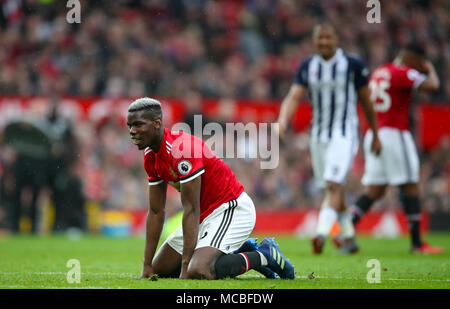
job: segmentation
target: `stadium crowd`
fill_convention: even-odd
[[[313,50],[310,39],[312,27],[319,17],[326,15],[337,27],[343,49],[361,55],[371,69],[391,59],[401,45],[411,40],[421,42],[435,65],[441,80],[441,88],[436,94],[416,96],[417,101],[448,102],[450,98],[450,4],[444,0],[429,1],[413,0],[383,1],[380,25],[366,22],[367,9],[364,1],[326,0],[322,1],[304,0],[300,1],[246,0],[220,1],[192,0],[143,0],[81,1],[81,24],[67,24],[65,1],[39,0],[3,0],[0,5],[0,95],[47,95],[54,94],[84,96],[133,97],[148,96],[184,98],[194,89],[204,98],[223,98],[282,99],[291,83],[297,64]],[[105,123],[78,122],[72,126],[79,145],[77,162],[73,170],[82,181],[86,199],[100,203],[103,209],[135,209],[147,207],[148,202],[146,178],[142,158],[130,141],[127,130],[113,119]],[[275,170],[260,170],[258,160],[226,159],[259,208],[300,207],[320,207],[320,195],[312,177],[308,133],[289,133],[288,139],[295,142],[281,146],[279,165]],[[421,152],[421,188],[424,208],[430,212],[441,211],[450,212],[450,140],[445,140],[429,153]],[[349,202],[353,202],[362,191],[363,158],[361,148],[349,177]],[[396,191],[392,189],[376,207],[398,207]],[[170,188],[168,198],[169,214],[181,208],[179,196]],[[0,154],[0,180],[10,159],[3,150]]]
[[[369,24],[366,19],[368,9],[365,1],[327,0],[323,1],[303,0],[234,0],[230,1],[184,0],[145,0],[81,1],[81,23],[68,24],[66,1],[45,0],[3,0],[0,5],[0,72],[0,94],[48,94],[53,93],[77,95],[136,96],[144,95],[182,97],[188,90],[197,89],[206,97],[250,97],[254,99],[282,98],[286,93],[298,63],[312,51],[311,31],[318,18],[326,17],[337,26],[341,46],[346,51],[358,54],[367,61],[370,69],[391,60],[400,46],[414,39],[424,46],[442,81],[440,91],[430,97],[422,96],[421,100],[446,101],[450,96],[450,56],[449,49],[450,23],[449,2],[445,0],[428,1],[414,0],[384,1],[381,5],[381,23]]]

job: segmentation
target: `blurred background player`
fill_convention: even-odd
[[[403,48],[393,62],[385,64],[376,69],[371,76],[369,84],[372,99],[375,103],[379,127],[379,135],[383,148],[379,156],[374,156],[369,149],[373,138],[372,130],[368,130],[364,139],[365,165],[365,172],[361,182],[367,187],[366,193],[360,196],[352,210],[353,214],[353,221],[355,225],[370,208],[374,202],[382,198],[388,185],[399,186],[400,190],[400,197],[409,225],[411,240],[411,251],[425,253],[442,253],[442,248],[433,247],[422,241],[420,235],[420,224],[421,216],[418,184],[419,180],[419,158],[410,130],[409,116],[412,94],[414,90],[425,91],[436,91],[439,87],[439,79],[431,62],[425,59],[425,53],[423,48],[415,44],[409,44]]]
[[[337,48],[338,38],[334,27],[328,23],[320,23],[313,28],[313,42],[318,53],[313,55],[302,62],[299,67],[295,76],[294,82],[282,103],[280,114],[278,119],[280,136],[283,138],[289,122],[306,90],[308,91],[313,108],[313,114],[310,144],[314,176],[318,185],[325,188],[325,194],[319,215],[316,236],[312,239],[313,253],[318,254],[322,252],[324,243],[334,223],[338,219],[341,229],[341,235],[344,239],[340,252],[344,254],[357,252],[358,248],[354,236],[354,228],[345,202],[344,189],[347,175],[352,166],[354,157],[358,148],[358,118],[356,105],[358,98],[362,105],[365,115],[374,134],[370,148],[376,155],[381,151],[381,145],[377,136],[376,116],[369,96],[368,81],[368,70],[363,62],[357,57],[346,54],[342,49]]]

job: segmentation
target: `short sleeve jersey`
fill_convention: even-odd
[[[222,204],[237,199],[244,190],[243,186],[236,178],[229,166],[222,160],[216,156],[202,140],[192,135],[181,132],[172,132],[165,127],[162,143],[160,149],[156,153],[148,147],[144,151],[144,164],[148,177],[149,185],[156,185],[164,181],[169,183],[182,184],[190,181],[198,177],[202,177],[201,182],[200,205],[200,222]]]
[[[369,72],[364,62],[359,57],[345,53],[342,49],[338,48],[335,53],[330,59],[326,60],[319,54],[315,54],[302,61],[296,72],[293,83],[307,88],[311,104],[313,108],[313,114],[311,136],[313,140],[317,139],[323,142],[327,142],[334,136],[353,137],[357,135],[358,119],[357,107],[358,91],[362,88],[366,86],[368,82]]]
[[[419,86],[427,77],[416,70],[409,67],[392,63],[389,63],[376,69],[372,74],[369,83],[369,87],[371,91],[371,96],[375,103],[375,109],[377,113],[378,127],[392,127],[401,130],[409,130],[409,112],[413,90]]]

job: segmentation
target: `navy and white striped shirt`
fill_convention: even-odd
[[[357,104],[358,91],[361,87],[366,86],[368,82],[369,73],[363,61],[357,57],[346,54],[341,49],[337,49],[335,54],[330,60],[324,60],[319,54],[315,54],[303,61],[300,65],[296,73],[294,83],[302,85],[308,89],[310,100],[313,107],[313,114],[311,134],[311,138],[317,141],[328,142],[331,138],[337,134],[346,137],[353,138],[357,137],[358,119],[356,102]]]

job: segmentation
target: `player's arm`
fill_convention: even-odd
[[[417,88],[418,90],[423,91],[436,91],[439,89],[440,83],[439,78],[433,65],[430,60],[428,60],[424,62],[424,70],[427,75],[427,77]]]
[[[183,246],[182,261],[180,279],[186,279],[188,266],[194,252],[197,243],[200,215],[200,199],[201,181],[201,177],[197,177],[192,180],[181,184],[181,200],[184,212],[182,220],[183,238]]]
[[[286,130],[293,115],[296,110],[301,99],[305,91],[305,87],[299,84],[294,84],[291,85],[288,93],[282,102],[278,119],[279,127],[279,134],[281,138],[283,138]]]
[[[149,209],[146,221],[146,234],[145,249],[143,267],[141,278],[146,278],[153,274],[152,262],[161,234],[164,223],[165,215],[165,209],[167,185],[166,181],[161,183],[149,186]]]
[[[372,142],[371,149],[376,155],[380,154],[382,146],[378,136],[378,128],[376,114],[374,108],[373,102],[370,98],[370,92],[368,86],[362,86],[358,91],[358,98],[361,104],[363,111],[368,122],[369,126],[373,133],[373,138]]]

